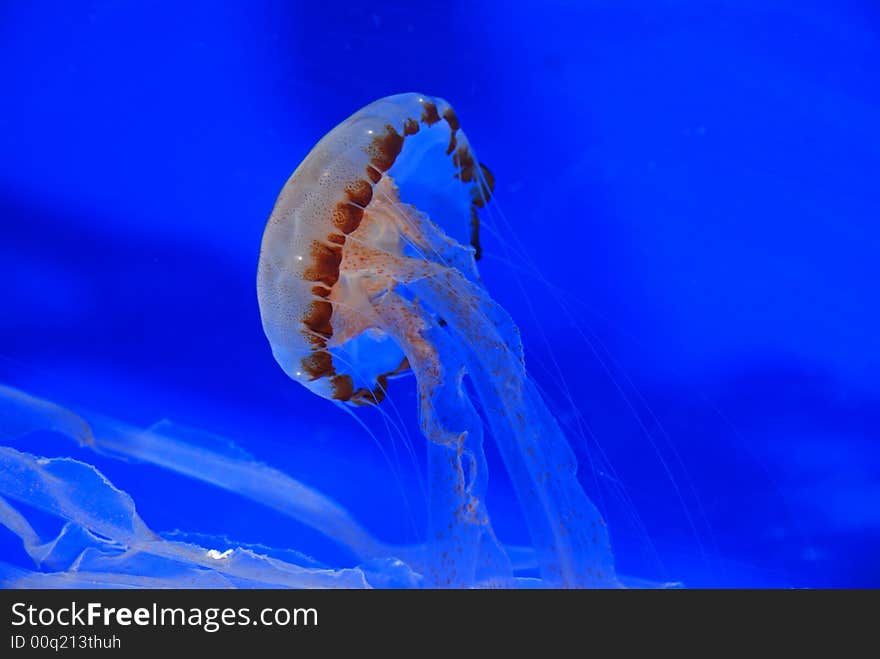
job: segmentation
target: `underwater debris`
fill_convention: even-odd
[[[148,528],[138,515],[131,497],[116,488],[93,466],[68,458],[40,458],[9,447],[0,447],[0,495],[5,499],[0,506],[0,522],[21,538],[26,550],[38,565],[48,565],[57,568],[66,563],[66,570],[46,573],[1,566],[0,580],[6,587],[123,587],[293,587],[297,588],[364,587],[368,586],[363,572],[357,569],[332,570],[301,567],[244,549],[233,549],[217,558],[206,549],[193,544],[166,540]],[[64,520],[66,524],[57,537],[43,541],[9,501],[19,501]]]

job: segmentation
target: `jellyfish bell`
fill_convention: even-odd
[[[403,94],[375,101],[339,124],[318,143],[285,184],[265,228],[256,280],[262,321],[275,358],[289,376],[323,397],[352,405],[377,404],[384,398],[388,378],[411,370],[418,386],[420,426],[428,442],[429,518],[426,584],[441,586],[511,583],[511,563],[492,529],[485,502],[487,471],[483,445],[483,422],[463,383],[466,377],[474,390],[524,512],[544,584],[566,586],[617,585],[605,524],[577,481],[575,456],[526,371],[517,326],[480,284],[476,263],[479,252],[479,216],[491,193],[492,175],[479,164],[451,106],[443,100],[417,94]]]
[[[470,234],[477,245],[477,210],[486,197],[475,173],[475,161],[452,108],[443,100],[415,94],[401,94],[376,101],[348,118],[319,141],[282,189],[266,227],[261,248],[257,287],[263,326],[277,361],[288,375],[321,396],[353,404],[369,404],[383,398],[387,378],[407,370],[404,354],[383,329],[370,300],[393,285],[392,271],[402,266],[400,257],[434,248],[420,232],[425,218],[415,207],[400,204],[398,189],[404,186],[419,205]],[[455,257],[464,269],[471,270],[469,249],[461,249],[456,256],[451,240],[445,257]]]

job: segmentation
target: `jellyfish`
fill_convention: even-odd
[[[478,268],[480,219],[494,189],[493,174],[478,161],[452,107],[442,99],[411,93],[379,99],[353,114],[319,141],[283,186],[263,232],[257,276],[257,291],[263,328],[276,361],[288,376],[318,395],[346,408],[381,407],[391,379],[413,373],[418,393],[419,423],[427,445],[429,511],[422,569],[425,585],[435,587],[515,584],[510,554],[494,533],[486,499],[488,473],[484,447],[484,425],[497,447],[523,513],[543,585],[558,587],[614,587],[618,585],[606,524],[578,481],[576,459],[562,430],[528,374],[518,327],[482,284]]]

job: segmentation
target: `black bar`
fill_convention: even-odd
[[[392,649],[431,656],[443,646],[469,658],[480,647],[493,656],[507,647],[519,657],[530,643],[546,649],[540,656],[576,654],[590,657],[600,647],[617,655],[626,648],[646,646],[658,655],[691,644],[713,651],[752,639],[756,648],[775,642],[789,648],[824,635],[835,639],[837,652],[877,624],[878,591],[288,591],[276,590],[218,591],[194,590],[0,590],[6,635],[0,642],[0,657],[12,657],[27,653],[80,651],[121,656],[161,652],[181,656],[197,652],[246,653],[231,656],[276,656],[270,648],[286,648],[285,657],[304,649],[334,656],[355,646],[369,656]]]

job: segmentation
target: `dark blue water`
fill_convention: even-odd
[[[544,277],[572,300],[564,311],[538,283],[525,279],[526,297],[514,283],[517,264],[503,261],[497,238],[486,236],[481,270],[488,288],[522,327],[529,368],[551,397],[563,423],[574,424],[566,390],[593,435],[578,446],[586,487],[606,512],[620,572],[650,579],[733,586],[880,586],[880,185],[880,14],[875,3],[652,2],[430,3],[163,2],[5,3],[0,13],[0,381],[57,401],[146,426],[165,417],[232,438],[253,454],[336,497],[378,535],[412,542],[425,514],[417,500],[407,507],[377,447],[355,421],[287,379],[275,363],[261,329],[254,279],[263,226],[282,183],[319,137],[355,110],[386,94],[415,90],[449,99],[478,153],[496,174],[496,200]],[[105,462],[98,466],[135,499],[141,516],[156,530],[183,529],[308,550],[322,541],[273,513],[151,467]],[[495,464],[495,526],[502,536],[524,541],[509,487]],[[80,454],[67,442],[48,435],[28,447],[45,455]],[[24,561],[14,537],[1,531],[0,560]],[[411,379],[394,383],[397,401],[415,403]],[[402,411],[418,444],[413,408]],[[367,422],[381,429],[380,418],[366,409]]]

